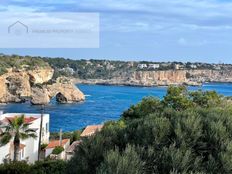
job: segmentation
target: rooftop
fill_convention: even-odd
[[[94,134],[98,131],[100,131],[103,127],[103,125],[90,125],[86,127],[80,136],[83,137],[90,136]]]
[[[78,145],[79,146],[81,143],[81,141],[75,141],[67,148],[66,152],[70,153],[74,152],[74,151]]]
[[[46,148],[46,149],[50,148],[54,148],[58,146],[60,146],[60,140],[54,140],[50,141],[50,142]],[[68,142],[71,140],[69,139],[63,139],[62,142],[61,146],[63,146]]]
[[[30,123],[36,120],[37,119],[39,118],[33,117],[28,117],[28,116],[24,118],[24,123]],[[12,121],[19,116],[15,116],[13,117],[5,117],[4,121],[8,122],[8,120]]]

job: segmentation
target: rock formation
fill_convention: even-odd
[[[32,82],[34,84],[42,84],[47,82],[52,79],[54,72],[55,71],[51,68],[40,68],[42,69],[31,70],[33,71],[28,71],[28,74],[30,78],[30,82]]]
[[[76,86],[70,83],[62,84],[64,83],[55,83],[55,84],[47,86],[49,93],[50,97],[55,96],[56,96],[56,100],[61,103],[70,103],[78,101],[83,101],[85,100],[85,96],[84,95]]]
[[[67,103],[83,101],[85,98],[83,93],[72,84],[67,84],[57,83],[50,85],[46,85],[47,82],[51,80],[54,72],[54,70],[50,68],[43,68],[29,71],[24,71],[10,72],[6,73],[0,77],[0,103],[23,102],[27,99],[31,97],[31,104],[48,104],[51,98],[57,95],[57,101],[63,103]]]
[[[31,104],[32,103],[34,105],[43,105],[41,104],[45,105],[49,103],[50,101],[49,93],[48,92],[46,88],[43,88],[36,87],[32,88]]]

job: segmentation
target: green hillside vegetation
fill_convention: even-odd
[[[114,77],[119,77],[128,73],[136,71],[138,63],[130,64],[130,62],[119,61],[99,60],[92,60],[94,59],[89,60],[85,60],[81,59],[82,60],[76,60],[60,58],[45,58],[44,60],[50,64],[55,70],[55,77],[62,76],[71,76],[82,79],[110,79]],[[62,70],[67,67],[72,68],[74,72],[75,73],[71,74],[69,72]]]
[[[0,165],[0,171],[4,173],[18,165],[18,170],[24,168],[30,168],[32,172],[23,172],[26,173],[41,173],[42,169],[45,173],[90,174],[148,174],[152,173],[163,174],[228,174],[232,173],[232,101],[220,95],[213,91],[188,91],[186,87],[176,87],[172,86],[168,88],[166,96],[162,99],[151,97],[144,98],[140,103],[132,106],[122,114],[121,118],[117,121],[110,121],[105,124],[103,130],[94,136],[84,139],[80,146],[76,150],[74,157],[69,162],[60,162],[59,166],[52,162],[40,162],[38,169],[38,163],[34,165],[16,164]],[[44,171],[44,166],[47,166],[46,171]]]
[[[16,70],[20,70],[23,69],[28,70],[32,70],[36,67],[46,67],[50,65],[41,58],[34,58],[30,56],[23,56],[13,55],[9,56],[5,55],[0,55],[0,75],[6,73],[8,68],[12,68]]]

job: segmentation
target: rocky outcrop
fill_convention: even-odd
[[[48,85],[47,87],[50,97],[55,96],[56,96],[56,100],[60,103],[70,103],[84,101],[85,99],[85,97],[83,93],[74,85],[70,83],[63,84],[61,83],[56,83],[52,85]]]
[[[14,72],[12,71],[0,76],[0,103],[23,102],[29,98],[31,98],[31,104],[48,104],[52,97],[56,96],[58,102],[65,103],[79,102],[84,100],[84,94],[72,84],[67,84],[57,83],[50,85],[46,85],[46,81],[47,82],[51,80],[54,72],[51,68],[44,69],[38,69],[31,71],[22,71]]]
[[[52,79],[54,72],[55,71],[51,68],[43,68],[45,69],[41,68],[43,69],[39,69],[28,71],[27,74],[28,74],[30,78],[30,82],[34,84],[42,84],[47,82]]]
[[[18,72],[16,73],[7,73],[0,77],[1,89],[0,92],[0,103],[17,102],[21,102],[25,99],[24,98],[31,95],[31,88],[30,84],[29,77],[26,72]]]
[[[49,103],[50,101],[50,99],[49,94],[47,89],[45,88],[34,87],[33,89],[32,87],[32,91],[31,102],[33,105],[45,105]]]

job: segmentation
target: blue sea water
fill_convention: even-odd
[[[86,101],[81,103],[69,104],[58,104],[53,100],[49,105],[45,107],[45,112],[50,114],[50,132],[59,131],[60,127],[64,131],[71,131],[79,129],[84,127],[87,125],[104,123],[105,121],[112,120],[116,120],[119,118],[123,111],[130,107],[130,105],[135,104],[140,101],[143,97],[148,96],[153,96],[161,98],[165,95],[167,88],[165,87],[138,87],[116,86],[87,85],[77,85],[84,93],[86,96]],[[40,112],[40,106],[32,106],[28,103],[23,103],[21,104],[14,104],[0,105],[0,110],[6,112],[17,113],[15,112],[24,113],[36,113]],[[221,94],[228,96],[232,96],[232,84],[224,83],[212,83],[208,84],[205,84],[201,87],[189,87],[191,91],[200,88],[204,90],[214,90]]]

